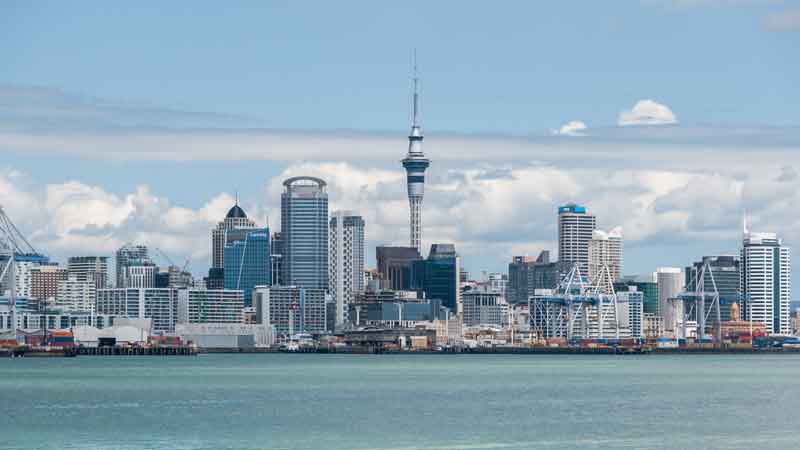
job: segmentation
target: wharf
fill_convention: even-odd
[[[195,356],[198,352],[195,347],[187,346],[160,346],[158,347],[79,347],[75,348],[77,355],[86,356]]]

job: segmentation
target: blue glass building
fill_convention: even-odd
[[[328,196],[325,182],[319,178],[302,176],[287,179],[284,183],[284,191],[281,198],[281,232],[283,245],[282,266],[283,273],[282,282],[288,285],[312,289],[329,289],[328,242],[329,233]]]
[[[426,260],[412,261],[412,289],[423,292],[426,298],[440,300],[444,306],[456,313],[461,311],[460,287],[459,285],[460,259],[455,250],[454,244],[433,244]]]
[[[249,229],[237,236],[236,240],[229,241],[224,248],[224,288],[244,291],[244,306],[252,306],[252,291],[255,286],[267,286],[271,284],[271,277],[270,234],[268,228]]]

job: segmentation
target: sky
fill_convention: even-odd
[[[408,148],[412,54],[416,51],[421,81],[424,150],[431,161],[426,188],[423,243],[453,242],[469,271],[504,271],[512,256],[556,249],[556,207],[569,201],[587,205],[603,230],[621,227],[625,238],[624,274],[643,274],[664,266],[683,267],[705,255],[737,252],[745,210],[753,230],[777,232],[790,247],[800,240],[797,206],[800,200],[800,88],[800,0],[652,0],[601,2],[587,0],[550,2],[307,2],[299,1],[205,2],[2,2],[0,14],[0,204],[37,248],[59,261],[76,254],[112,254],[122,243],[138,242],[160,249],[201,276],[210,264],[210,230],[238,197],[250,217],[278,231],[281,180],[299,174],[320,176],[329,182],[331,209],[357,210],[366,220],[367,266],[374,266],[374,245],[408,243],[408,208],[401,160]]]

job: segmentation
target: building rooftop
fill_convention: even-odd
[[[237,203],[232,207],[231,207],[226,216],[226,218],[247,218],[246,214],[242,208]]]

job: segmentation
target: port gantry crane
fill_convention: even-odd
[[[22,255],[38,255],[38,253],[17,228],[8,216],[0,204],[0,297],[4,294],[4,290],[8,290],[9,318],[9,327],[16,332],[16,257]]]
[[[686,291],[681,293],[675,298],[669,299],[675,307],[679,305],[684,307],[681,327],[682,337],[687,338],[687,324],[690,318],[696,316],[697,320],[697,338],[701,342],[705,341],[709,319],[713,320],[715,342],[719,345],[722,341],[721,325],[720,297],[715,279],[709,261],[705,261],[700,270],[696,272],[693,282],[694,291]],[[706,274],[710,281],[710,286],[706,286]],[[708,311],[705,310],[708,305]]]
[[[630,336],[630,330],[622,330],[620,326],[619,307],[620,302],[613,287],[613,281],[608,266],[604,265],[600,267],[600,271],[589,281],[582,275],[578,264],[574,264],[570,271],[561,281],[553,294],[535,295],[529,299],[529,314],[531,327],[541,339],[564,338],[570,341],[578,336],[582,338],[617,339]],[[622,336],[623,332],[628,336]]]

